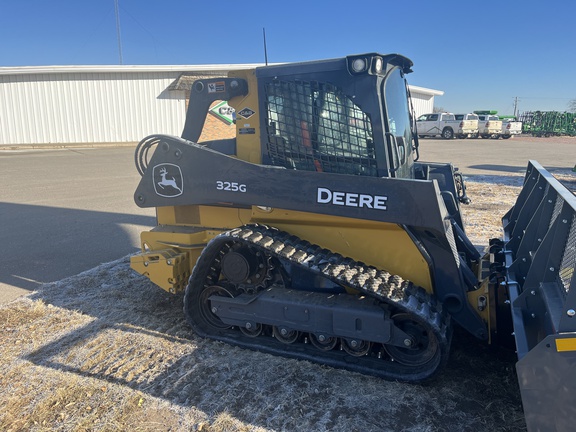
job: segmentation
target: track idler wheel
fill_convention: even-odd
[[[222,322],[216,314],[217,311],[212,307],[209,298],[215,296],[234,297],[233,293],[229,290],[221,286],[215,285],[205,287],[199,295],[199,313],[201,321],[206,325],[215,329],[229,329],[231,326]]]
[[[412,315],[405,313],[400,313],[392,317],[396,326],[409,335],[411,337],[403,342],[405,347],[389,345],[385,345],[385,349],[392,359],[404,365],[415,367],[425,365],[439,355],[438,342],[433,332],[414,319]]]

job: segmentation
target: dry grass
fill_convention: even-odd
[[[124,258],[70,278],[42,286],[38,291],[0,308],[0,431],[199,431],[203,432],[293,430],[336,431],[512,431],[525,429],[512,353],[491,350],[463,332],[456,332],[451,359],[445,371],[426,385],[400,384],[300,361],[284,359],[200,339],[190,332],[182,318],[182,297],[165,293],[129,269],[128,259]],[[511,205],[519,187],[482,182],[470,182],[468,191],[473,201],[464,214],[470,236],[476,244],[485,245],[489,237],[499,236],[499,218]]]
[[[520,183],[516,186],[509,184],[504,184],[500,185],[493,183],[485,182],[486,178],[481,178],[480,181],[467,181],[467,192],[472,201],[470,205],[461,207],[462,213],[468,236],[475,245],[486,246],[489,238],[498,238],[502,236],[501,227],[501,218],[512,206],[521,188]],[[506,183],[515,183],[509,181]],[[520,177],[517,181],[521,181]]]

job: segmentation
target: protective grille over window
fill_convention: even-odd
[[[267,115],[268,155],[273,165],[294,169],[347,174],[375,176],[377,173],[373,142],[372,128],[369,117],[345,95],[333,85],[318,82],[288,81],[275,80],[266,85]]]

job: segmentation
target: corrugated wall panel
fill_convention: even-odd
[[[170,92],[165,90],[178,76],[179,72],[142,72],[138,73],[84,73],[9,75],[0,76],[0,144],[48,144],[118,142],[135,142],[150,134],[157,133],[180,135],[185,117],[185,100],[183,92]]]
[[[167,91],[166,88],[180,75],[178,71],[164,72],[79,72],[0,75],[0,145],[39,144],[97,143],[136,142],[153,133],[180,135],[185,119],[185,96],[183,91]],[[417,116],[433,111],[434,97],[412,89],[412,101]]]
[[[424,114],[431,113],[433,112],[434,104],[434,97],[430,95],[426,95],[422,94],[412,91],[411,94],[412,103],[414,108],[416,118]]]

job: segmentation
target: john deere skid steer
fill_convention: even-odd
[[[136,164],[143,177],[134,195],[137,206],[157,208],[157,227],[142,234],[142,252],[132,257],[130,266],[170,293],[184,292],[184,312],[189,325],[201,336],[261,351],[408,382],[421,381],[434,375],[447,361],[453,325],[457,324],[488,343],[502,341],[513,334],[519,359],[517,368],[527,420],[530,430],[565,430],[576,411],[576,294],[569,289],[576,280],[576,198],[535,162],[530,162],[523,189],[515,206],[504,216],[504,237],[490,242],[490,250],[482,256],[466,237],[459,206],[468,202],[462,177],[448,164],[419,162],[417,135],[405,78],[413,63],[401,55],[366,54],[331,60],[270,66],[230,73],[228,77],[199,80],[193,84],[183,137],[155,135],[144,139],[136,150]],[[198,143],[209,107],[216,101],[226,101],[236,112],[236,138]]]

